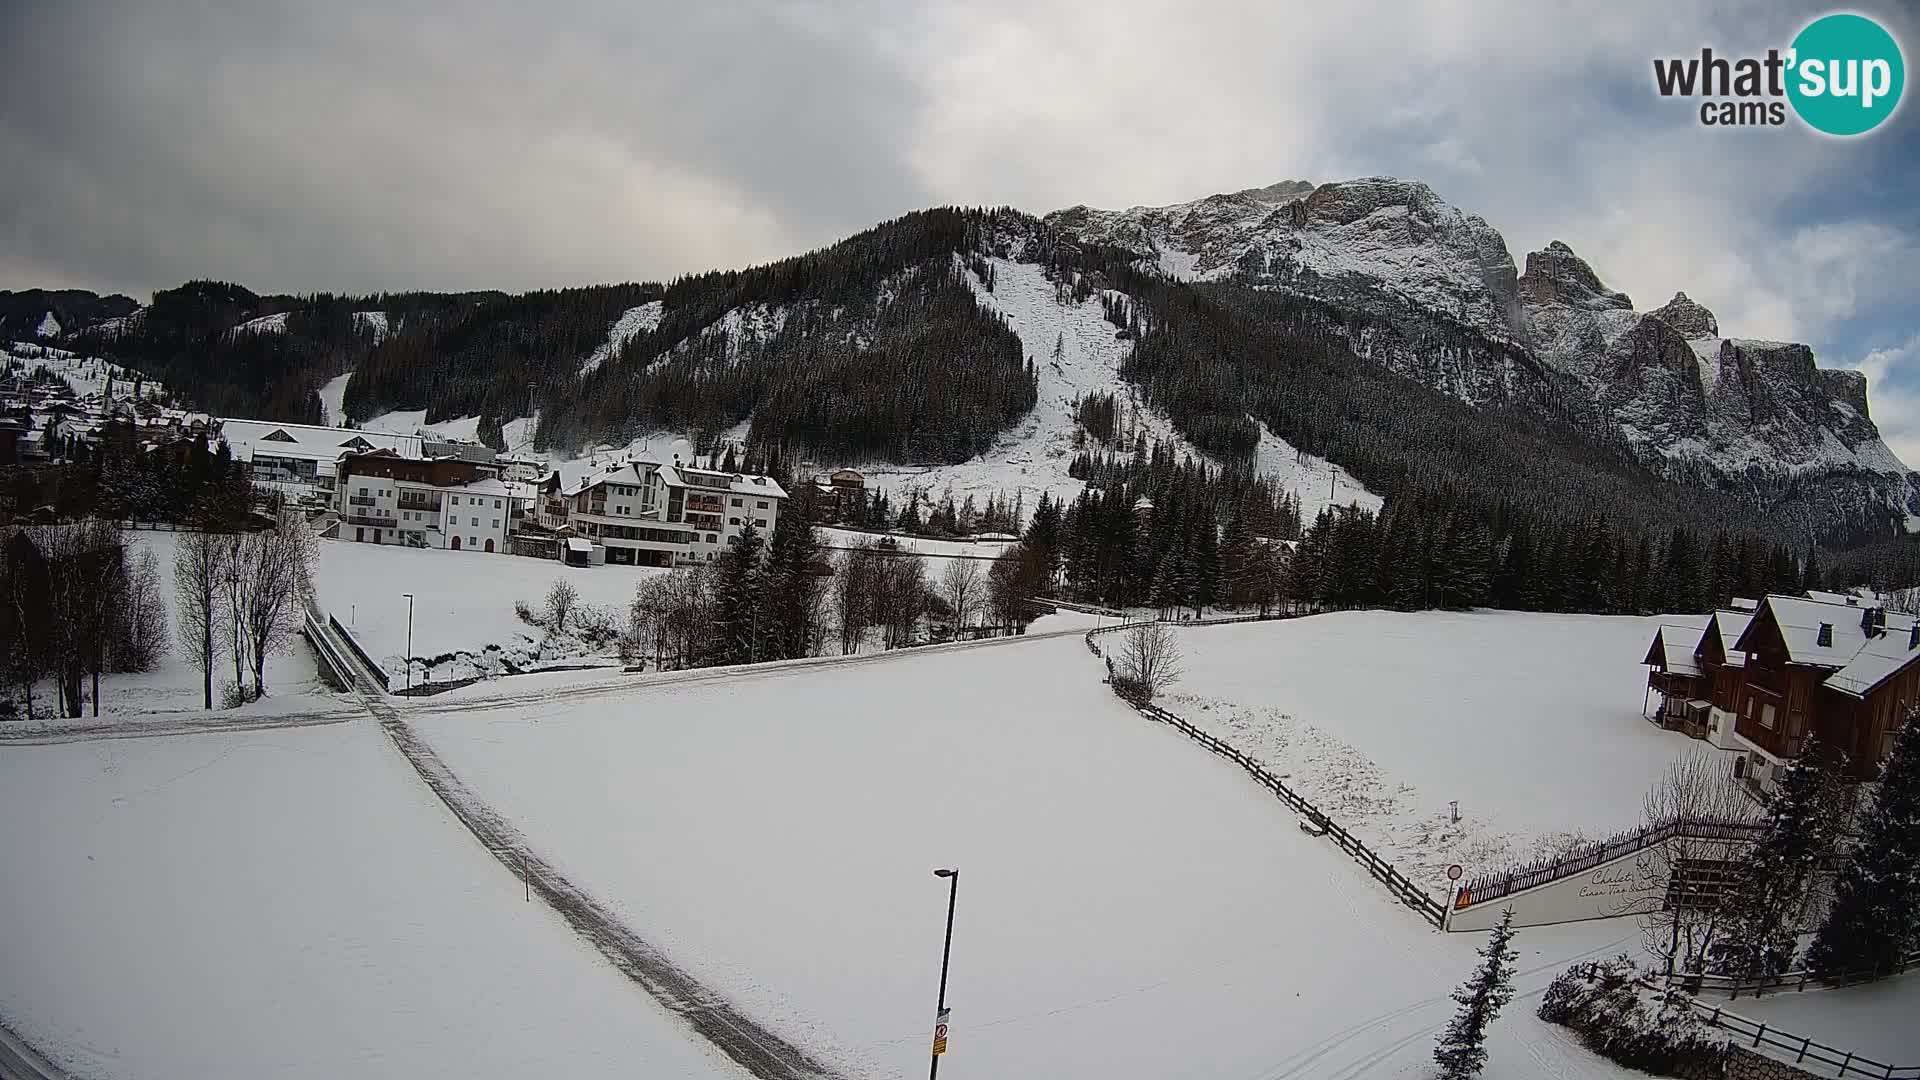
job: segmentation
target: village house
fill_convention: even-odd
[[[327,536],[360,542],[395,544],[418,548],[504,552],[515,520],[515,497],[511,488],[478,462],[452,457],[421,459],[404,457],[389,449],[344,453],[335,464],[338,521]]]
[[[1778,771],[1801,753],[1810,735],[1846,757],[1848,771],[1859,780],[1875,778],[1910,707],[1920,703],[1920,619],[1888,612],[1880,602],[1831,592],[1818,598],[1768,595],[1752,611],[1722,610],[1698,623],[1662,623],[1643,662],[1649,667],[1649,689],[1661,694],[1660,722],[1738,753],[1733,769],[1759,792],[1776,788]]]
[[[765,536],[774,528],[787,493],[773,478],[695,468],[676,459],[671,463],[630,461],[567,485],[556,471],[541,482],[532,521],[558,539],[587,541],[589,551],[579,553],[585,561],[658,566],[687,565],[712,562],[727,545],[736,544],[749,524]]]
[[[313,425],[287,424],[238,418],[223,418],[217,427],[235,460],[249,466],[253,482],[279,490],[290,503],[330,507],[337,499],[335,464],[344,454],[386,449],[403,458],[422,459],[426,457],[421,437],[408,435],[389,435]]]

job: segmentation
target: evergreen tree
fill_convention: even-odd
[[[1806,592],[1820,589],[1824,587],[1822,572],[1817,559],[1817,553],[1814,546],[1810,541],[1802,564],[1801,591]]]
[[[1861,822],[1857,852],[1838,876],[1832,903],[1807,952],[1807,965],[1817,976],[1828,977],[1858,972],[1881,976],[1892,972],[1902,956],[1920,943],[1920,720],[1910,708],[1877,785],[1872,804]]]
[[[1492,1022],[1513,996],[1511,981],[1513,964],[1518,954],[1509,946],[1514,934],[1511,909],[1507,909],[1491,932],[1488,944],[1479,951],[1481,962],[1467,982],[1451,996],[1461,1007],[1440,1039],[1434,1055],[1444,1080],[1467,1080],[1478,1075],[1486,1063],[1486,1033]]]
[[[1733,884],[1722,901],[1726,929],[1712,962],[1715,972],[1747,979],[1780,974],[1790,968],[1797,946],[1797,933],[1820,862],[1833,851],[1844,809],[1842,790],[1834,767],[1815,740],[1810,738],[1781,781],[1779,790],[1770,806],[1766,832],[1738,861]]]
[[[723,553],[717,563],[716,601],[714,619],[719,663],[730,664],[750,663],[757,659],[759,601],[762,583],[761,552],[763,544],[757,529],[749,522],[742,530],[738,542]]]
[[[792,659],[806,657],[815,627],[819,581],[813,572],[819,549],[813,528],[802,513],[788,512],[777,517],[769,547],[760,595],[762,604],[760,659]]]

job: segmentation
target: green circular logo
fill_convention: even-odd
[[[1788,96],[1799,117],[1817,131],[1836,136],[1852,136],[1866,133],[1884,122],[1896,110],[1904,85],[1904,64],[1900,48],[1891,34],[1873,20],[1850,12],[1823,16],[1802,29],[1793,41]]]

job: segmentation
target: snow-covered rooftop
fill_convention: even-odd
[[[385,449],[405,457],[418,458],[423,456],[422,441],[418,436],[382,434],[351,429],[280,423],[239,418],[226,418],[221,421],[221,433],[236,458],[250,461],[257,451],[283,457],[331,462],[350,450]]]
[[[1791,663],[1838,669],[1849,665],[1869,642],[1863,623],[1863,616],[1870,606],[1857,603],[1836,603],[1801,597],[1769,595],[1764,602],[1781,631]],[[1888,634],[1896,634],[1904,638],[1914,624],[1914,617],[1886,612],[1885,625]],[[1822,627],[1827,628],[1823,645]]]

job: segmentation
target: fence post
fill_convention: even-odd
[[[1757,1048],[1761,1044],[1761,1040],[1767,1028],[1767,1024],[1761,1023],[1756,1033],[1754,1039],[1753,1046]]]
[[[1712,1016],[1708,1021],[1711,1026],[1719,1026],[1722,1007],[1716,1005]]]
[[[1801,1050],[1797,1056],[1795,1064],[1799,1064],[1805,1057],[1810,1044],[1810,1037],[1803,1037],[1803,1045]]]
[[[1849,1051],[1840,1066],[1838,1075],[1843,1078],[1849,1070],[1851,1061],[1854,1055],[1854,1051]]]

